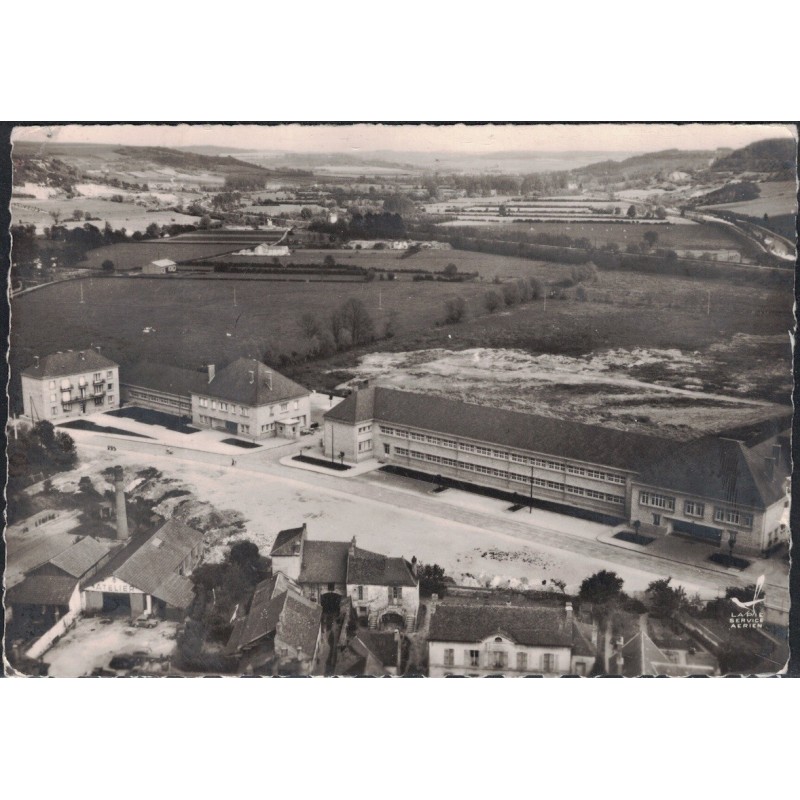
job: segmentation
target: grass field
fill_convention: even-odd
[[[139,268],[155,260],[162,259],[171,259],[177,262],[194,259],[202,259],[241,248],[241,245],[228,243],[182,242],[169,239],[158,239],[144,242],[122,243],[99,248],[89,251],[84,260],[78,266],[82,268],[101,269],[103,262],[107,259],[112,260],[117,270],[129,270]]]
[[[657,247],[678,248],[706,247],[727,248],[741,246],[740,241],[721,226],[707,224],[683,224],[651,226],[634,222],[605,224],[579,221],[573,223],[524,223],[510,224],[508,228],[510,232],[522,230],[533,234],[540,233],[565,235],[574,238],[587,238],[597,247],[610,243],[616,243],[623,249],[629,243],[641,243],[644,232],[653,229],[658,235]],[[500,238],[501,226],[493,225],[489,231],[493,238]]]
[[[142,206],[130,202],[116,203],[96,197],[78,197],[71,199],[57,197],[44,199],[34,199],[24,198],[12,199],[11,210],[13,224],[36,224],[38,234],[45,228],[53,225],[53,219],[50,215],[50,211],[58,211],[61,215],[60,223],[68,227],[83,226],[85,219],[74,223],[71,218],[74,211],[90,212],[92,217],[98,217],[90,222],[101,229],[107,221],[114,229],[125,228],[129,234],[138,231],[144,231],[148,225],[154,222],[160,225],[174,224],[197,224],[198,218],[169,210],[159,211],[148,211]]]
[[[792,289],[759,289],[696,279],[604,272],[588,288],[589,302],[549,300],[546,309],[541,301],[487,316],[481,300],[490,286],[480,282],[460,284],[429,282],[288,283],[236,280],[196,280],[180,278],[100,278],[56,284],[13,300],[11,341],[12,395],[17,392],[17,370],[30,364],[34,355],[95,345],[123,364],[145,359],[191,367],[210,361],[221,364],[240,356],[261,357],[267,347],[278,353],[306,349],[299,331],[299,317],[308,311],[324,321],[343,300],[356,296],[366,304],[380,333],[391,316],[396,317],[394,338],[320,362],[312,362],[294,371],[310,386],[317,384],[326,369],[346,368],[367,351],[481,347],[515,347],[531,353],[583,354],[610,347],[659,347],[695,351],[716,347],[721,368],[735,379],[739,372],[759,364],[790,381],[789,352],[786,343],[768,351],[759,345],[744,349],[729,346],[738,334],[753,336],[784,336],[791,326]],[[444,314],[444,301],[459,294],[467,300],[467,320],[457,325],[435,326]],[[549,281],[553,273],[564,275],[561,267],[522,260],[527,270]],[[446,262],[451,253],[435,254]],[[79,303],[82,284],[86,303]],[[156,332],[142,333],[150,325]],[[488,257],[471,253],[477,260]]]
[[[770,216],[797,215],[797,188],[794,182],[767,182],[759,184],[761,195],[753,200],[707,206],[709,209],[730,211],[755,217],[761,217],[766,213]]]

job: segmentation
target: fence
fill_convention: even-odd
[[[75,611],[70,611],[32,645],[26,653],[26,656],[32,659],[37,659],[41,656],[72,626],[76,620],[79,612]]]

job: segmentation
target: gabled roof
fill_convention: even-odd
[[[391,557],[354,547],[352,554],[348,554],[347,569],[347,584],[385,586],[416,586],[417,582],[412,572],[410,564],[403,557]]]
[[[65,376],[97,370],[104,370],[119,367],[116,363],[99,353],[91,347],[81,351],[74,351],[70,350],[40,357],[38,367],[31,365],[22,371],[22,375],[35,378],[49,378]]]
[[[111,575],[140,590],[179,608],[186,608],[191,602],[194,594],[191,580],[177,573],[181,564],[194,548],[202,543],[204,535],[178,520],[171,519],[149,537],[132,540],[119,552],[108,563],[92,580],[87,589]]]
[[[437,396],[377,387],[355,392],[325,414],[325,419],[353,424],[371,419],[400,426],[408,426],[518,450],[540,453],[584,463],[610,467],[637,474],[640,481],[646,484],[730,503],[763,508],[782,498],[784,478],[790,473],[787,458],[776,464],[770,477],[764,459],[769,456],[774,439],[749,449],[741,442],[716,436],[708,436],[687,442],[521,412],[495,408]]]
[[[305,540],[298,583],[347,584],[347,569],[349,542]]]
[[[236,620],[232,634],[225,648],[227,655],[248,648],[267,636],[274,634],[282,641],[296,649],[301,649],[309,656],[313,655],[321,621],[322,611],[320,606],[304,598],[290,585],[282,591],[278,591],[282,584],[278,576],[287,581],[286,577],[280,573],[257,586],[248,613]]]
[[[307,527],[305,525],[297,528],[286,529],[279,532],[271,549],[270,554],[271,557],[278,556],[291,556],[296,554],[293,551],[295,544],[299,544]]]
[[[573,620],[573,647],[572,654],[575,656],[584,656],[593,657],[597,655],[596,648],[591,640],[591,626],[577,620]]]
[[[374,404],[375,388],[369,388],[355,391],[329,411],[324,416],[326,420],[339,421],[354,424],[372,419],[374,415]]]
[[[48,563],[60,569],[68,575],[77,579],[82,577],[111,551],[119,543],[111,541],[100,541],[92,537],[86,536],[51,558]]]
[[[484,605],[440,603],[430,617],[429,641],[476,643],[495,635],[506,635],[516,643],[531,646],[571,647],[573,643],[573,627],[567,624],[567,615],[563,607],[539,606]]]
[[[65,576],[30,575],[20,583],[6,590],[6,603],[10,605],[23,604],[51,606],[67,606],[78,583],[76,578]]]
[[[217,372],[215,376],[204,388],[193,393],[214,397],[252,407],[272,404],[281,401],[303,397],[309,395],[308,390],[258,361],[246,358],[240,358]]]
[[[395,639],[394,632],[385,632],[361,630],[349,640],[345,649],[337,656],[336,665],[336,674],[353,676],[371,674],[368,670],[368,664],[370,659],[378,664],[383,668],[378,674],[386,674],[385,669],[397,667],[399,642]]]
[[[131,366],[124,368],[120,376],[120,384],[130,386],[136,386],[175,395],[184,396],[188,399],[191,392],[202,392],[208,384],[208,377],[206,373],[164,364],[149,362],[139,362]]]

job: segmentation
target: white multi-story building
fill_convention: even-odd
[[[55,422],[119,408],[119,366],[93,348],[88,350],[59,352],[42,357],[34,356],[34,363],[21,372],[24,417],[34,422],[44,420]]]
[[[615,523],[626,522],[659,535],[677,533],[727,547],[732,537],[736,552],[753,555],[764,554],[788,541],[788,528],[782,521],[788,503],[787,480],[790,470],[789,438],[765,423],[760,431],[737,439],[711,435],[687,442],[473,404],[441,397],[378,387],[355,392],[325,414],[323,449],[326,456],[355,462],[376,458],[399,471],[430,476],[446,485],[478,486],[522,503],[533,503],[558,511]]]
[[[196,426],[226,431],[231,434],[256,440],[270,437],[295,438],[310,421],[310,391],[254,359],[240,358],[218,372],[210,365],[207,385],[201,389],[191,389],[191,405],[192,421]]]

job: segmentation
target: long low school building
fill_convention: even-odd
[[[656,534],[678,533],[727,547],[733,533],[736,552],[760,556],[788,541],[788,527],[781,523],[788,503],[789,434],[769,437],[755,445],[713,435],[685,442],[525,413],[493,408],[435,396],[378,387],[355,392],[325,415],[323,446],[326,456],[357,462],[374,457],[389,465],[459,483],[475,485],[572,513],[625,521]]]

